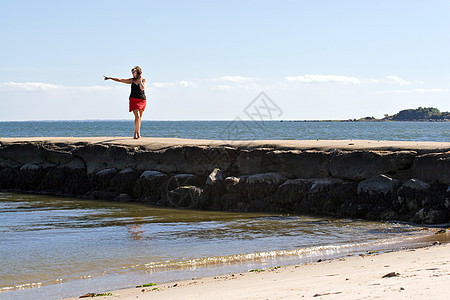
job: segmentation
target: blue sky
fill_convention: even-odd
[[[344,119],[368,116],[382,117],[384,113],[392,114],[401,109],[432,105],[444,111],[450,110],[450,1],[363,1],[147,1],[0,1],[0,58],[0,120],[44,120],[127,119],[132,117],[128,110],[129,85],[103,80],[103,75],[125,78],[131,77],[131,67],[140,65],[150,83],[146,91],[148,101],[144,120],[229,120],[238,117],[246,119],[243,109],[263,90],[284,112],[276,119]]]

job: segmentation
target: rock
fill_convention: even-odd
[[[273,197],[276,203],[276,210],[284,212],[323,214],[331,214],[336,215],[340,214],[344,204],[347,201],[351,202],[356,192],[356,183],[339,179],[331,178],[307,179],[299,179],[287,179],[277,190]]]
[[[133,188],[133,196],[138,199],[154,203],[158,202],[162,196],[165,191],[165,187],[167,183],[169,176],[158,171],[148,170],[144,171],[136,181]]]
[[[172,190],[167,192],[166,196],[167,204],[173,207],[180,208],[190,208],[197,207],[201,195],[204,190],[200,188],[195,186],[187,185],[189,186],[179,186]]]
[[[238,185],[234,186],[238,190],[242,197],[242,202],[249,203],[254,200],[262,200],[268,197],[273,195],[277,190],[279,185],[283,183],[286,179],[285,177],[277,173],[272,172],[268,173],[256,174],[248,176],[241,177]]]
[[[118,171],[114,168],[107,168],[109,169],[104,169],[99,171],[94,175],[98,176],[106,176],[115,175],[117,172]]]
[[[225,182],[229,182],[233,184],[234,185],[239,183],[240,182],[240,178],[238,177],[232,176],[227,177],[225,178]]]
[[[450,210],[450,186],[448,186],[445,193],[445,200],[444,204],[447,209]]]
[[[414,160],[412,167],[412,173],[414,177],[429,182],[437,182],[445,184],[450,184],[450,151],[443,153],[430,153],[417,156]]]
[[[379,174],[388,173],[392,173],[409,168],[412,164],[416,152],[412,151],[398,151],[394,152],[386,151],[346,151],[336,150],[331,152],[330,159],[330,172],[333,177],[354,180],[364,180]]]
[[[158,171],[150,170],[146,170],[148,171],[144,171],[140,176],[140,178],[143,178],[148,179],[154,177],[164,177],[167,175],[163,173]]]
[[[307,212],[311,213],[339,215],[346,202],[353,201],[355,197],[357,184],[353,181],[331,178],[326,178],[322,179],[315,179],[311,181],[311,187],[307,196],[299,205],[300,212]]]
[[[223,176],[222,172],[219,168],[215,168],[209,175],[206,181],[206,185],[212,185],[219,181],[223,181]]]
[[[199,200],[198,207],[202,209],[207,209],[211,207],[216,205],[223,194],[227,192],[224,179],[223,178],[223,174],[219,168],[215,168],[209,175],[206,180],[202,197],[202,201]]]
[[[144,150],[136,149],[133,154],[133,159],[134,161],[131,167],[136,170],[141,171],[149,170],[149,169],[153,170],[157,170],[156,167],[159,163],[158,160],[160,160],[162,156],[160,151],[154,151],[148,152]]]
[[[150,169],[158,171],[165,173],[183,173],[185,169],[188,169],[187,166],[193,167],[193,164],[187,164],[185,158],[183,146],[175,146],[164,149],[149,152],[137,151],[134,155],[134,161],[132,167],[138,170]]]
[[[274,199],[276,203],[277,210],[283,211],[287,211],[300,212],[300,203],[305,199],[306,199],[311,188],[313,180],[307,179],[288,179],[282,184],[281,184],[274,195]]]
[[[57,167],[57,165],[53,163],[49,162],[45,162],[41,164],[40,167],[44,169],[55,168]]]
[[[431,185],[418,179],[409,179],[398,189],[397,194],[397,198],[394,202],[394,208],[398,211],[402,213],[408,212],[415,213],[419,210],[424,207],[428,200],[430,186]]]
[[[286,178],[278,173],[271,172],[269,173],[255,174],[247,177],[245,182],[249,184],[259,183],[272,184],[277,184],[282,182],[286,180]]]
[[[341,179],[329,178],[325,178],[323,179],[316,179],[312,181],[312,184],[309,192],[313,194],[316,193],[321,193],[323,190],[327,189],[331,186],[345,183],[345,181]]]
[[[0,190],[12,189],[16,189],[17,183],[18,178],[20,178],[20,172],[19,168],[0,168]]]
[[[29,163],[28,163],[24,165],[19,169],[22,171],[35,171],[40,169],[41,167],[37,165]]]
[[[38,186],[39,190],[43,191],[47,193],[60,193],[61,190],[64,186],[66,179],[66,173],[63,169],[48,167],[50,168],[42,168],[44,171],[42,175],[41,174],[41,179],[39,187]]]
[[[56,145],[51,145],[53,146],[48,146],[43,148],[42,150],[42,154],[46,161],[53,163],[56,165],[63,165],[68,163],[74,158],[72,155],[71,151],[73,151],[75,147],[74,147],[70,145],[65,145],[60,147]]]
[[[285,172],[287,176],[297,178],[303,178],[307,179],[312,178],[324,178],[329,176],[329,154],[325,152],[321,151],[307,150],[303,151],[299,150],[273,150],[265,153],[262,160],[260,170],[255,173],[266,172]]]
[[[129,194],[123,193],[121,193],[115,197],[114,200],[114,201],[125,202],[131,201],[132,199]]]
[[[133,193],[133,189],[136,181],[139,177],[140,176],[140,172],[130,167],[129,167],[122,170],[116,174],[115,175],[111,180],[110,187],[109,185],[108,190],[117,192],[123,194],[131,195]]]
[[[410,189],[416,191],[424,191],[430,188],[430,184],[427,183],[418,179],[409,179],[403,184],[401,188],[406,189],[404,188]]]
[[[212,204],[213,209],[222,210],[237,210],[238,208],[238,204],[241,200],[241,197],[239,193],[229,193],[222,195],[218,200],[214,199],[213,206]]]
[[[11,159],[6,159],[0,156],[0,169],[3,168],[12,168],[19,167],[24,164],[18,163],[18,162]]]
[[[378,175],[368,179],[362,181],[358,184],[357,191],[359,197],[362,193],[366,193],[370,195],[378,194],[382,194],[386,195],[389,193],[393,193],[400,184],[400,181],[392,178],[386,175]]]
[[[26,143],[16,142],[18,143],[13,143],[5,145],[0,146],[0,155],[3,159],[8,160],[14,161],[20,164],[26,164],[28,163],[33,164],[37,164],[44,163],[45,159],[42,154],[41,148],[38,144],[32,143]]]
[[[235,161],[238,156],[238,151],[232,147],[222,146],[217,147],[201,146],[192,147],[190,146],[185,146],[183,152],[185,159],[185,163],[179,166],[181,172],[184,172],[198,174],[205,174],[210,170],[216,168],[230,172],[236,171]]]
[[[169,191],[181,186],[193,185],[196,186],[200,184],[200,180],[199,179],[196,175],[192,174],[177,174],[170,177],[170,178],[167,183],[166,188]]]
[[[104,145],[96,145],[88,144],[83,147],[78,148],[74,151],[74,155],[80,158],[84,161],[88,175],[96,172],[103,169],[108,166],[111,161],[111,159],[108,154],[108,146]]]
[[[242,149],[239,154],[239,155],[236,159],[236,163],[238,167],[238,172],[241,174],[253,174],[261,172],[261,167],[263,163],[263,157],[267,150],[265,149],[258,149],[248,150]]]
[[[136,172],[135,171],[132,167],[127,167],[129,168],[126,168],[120,171],[119,174],[124,175],[132,173]]]
[[[448,211],[438,210],[434,209],[430,209],[430,210],[422,208],[414,215],[413,220],[415,222],[419,224],[445,224],[449,223],[450,219],[450,215]]]
[[[238,185],[240,182],[240,177],[230,176],[225,178],[224,183],[226,192],[231,193],[238,193]]]
[[[383,278],[387,278],[400,276],[400,273],[393,272],[389,272],[391,273],[388,273],[381,277]]]
[[[450,209],[450,199],[448,196],[444,201],[444,205],[449,211]]]
[[[98,172],[100,170],[113,167],[117,169],[123,169],[132,165],[134,161],[132,156],[128,152],[128,148],[120,146],[107,145],[103,144],[85,144],[87,145],[78,148],[74,150],[73,155],[78,157],[82,159],[85,163],[87,170],[88,175]]]
[[[71,160],[68,163],[58,166],[58,168],[65,168],[73,170],[78,170],[85,169],[86,167],[84,161],[80,160],[82,159],[75,158]]]
[[[96,293],[89,293],[79,296],[79,298],[87,298],[91,297],[92,298],[96,296]]]
[[[162,173],[158,171],[151,170],[147,170],[141,174],[141,175],[136,181],[133,188],[133,194],[136,198],[140,198],[152,202],[156,202],[160,199],[162,194],[165,190],[165,185],[168,178],[168,175]]]
[[[77,165],[75,163],[69,167],[67,165],[58,167],[57,169],[63,172],[64,183],[62,189],[61,189],[63,194],[82,195],[86,193],[91,190],[91,180],[86,173],[86,169],[82,165]]]
[[[118,172],[117,169],[113,168],[108,168],[99,171],[94,174],[90,176],[91,186],[92,190],[103,191],[108,191],[111,184],[111,182],[114,177]]]
[[[398,217],[399,217],[397,213],[391,209],[387,209],[387,210],[381,213],[380,215],[380,219],[384,221],[392,221],[398,219]]]
[[[379,220],[385,213],[386,209],[391,208],[393,202],[396,200],[397,196],[396,192],[401,182],[386,175],[378,175],[360,182],[357,187],[357,197],[356,201],[353,200],[350,206],[346,206],[349,208],[348,215],[352,210],[354,214],[353,217],[363,218],[373,220]]]

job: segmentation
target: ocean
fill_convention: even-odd
[[[425,141],[450,142],[450,122],[325,122],[303,121],[246,121],[242,120],[220,121],[160,121],[142,120],[141,135],[145,137],[167,137],[197,139],[232,140],[288,140],[305,139],[309,140],[352,139],[386,140],[399,141]],[[120,121],[28,121],[0,122],[0,137],[46,137],[65,136],[69,137],[100,136],[133,136],[134,130],[133,120],[122,120]]]

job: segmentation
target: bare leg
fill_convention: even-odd
[[[134,139],[138,139],[139,138],[140,124],[140,117],[139,110],[137,109],[133,110],[133,111],[135,118],[134,124],[135,126]]]
[[[140,129],[141,125],[142,117],[144,111],[141,109],[138,110],[139,118],[139,123],[138,133],[137,135],[139,139],[141,137],[140,133]]]

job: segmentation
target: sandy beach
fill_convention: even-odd
[[[278,268],[269,268],[264,271],[257,271],[229,274],[219,276],[164,283],[159,283],[155,286],[115,290],[111,292],[112,296],[101,296],[94,299],[251,299],[354,299],[447,299],[450,292],[450,243],[437,243],[428,247],[378,254],[364,254],[339,259],[300,265],[294,265]],[[447,238],[450,233],[446,231]]]

